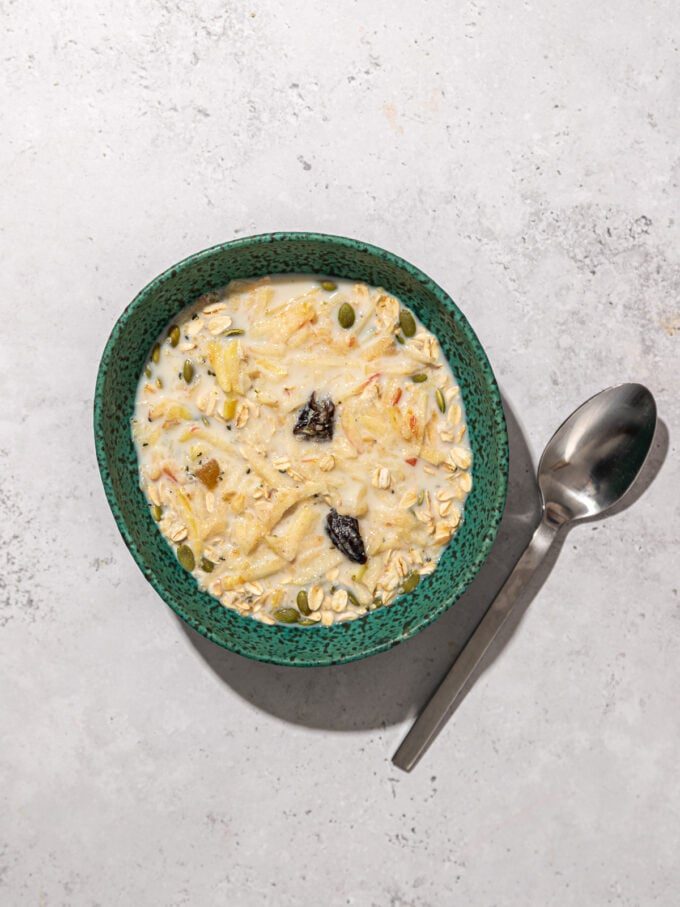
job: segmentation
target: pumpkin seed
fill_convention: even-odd
[[[328,280],[321,282],[321,286],[325,291],[331,292],[337,289],[337,285],[335,282]]]
[[[416,332],[416,324],[414,319],[410,312],[403,308],[400,313],[399,322],[403,333],[405,337],[409,338],[414,336]]]
[[[348,600],[356,607],[361,607],[361,605],[355,594],[352,591],[348,590],[347,591]]]
[[[160,358],[160,346],[157,342],[152,349],[151,357],[153,362],[157,364]]]
[[[273,612],[273,617],[280,622],[290,624],[299,622],[300,617],[299,613],[295,608],[285,607],[277,609]]]
[[[395,335],[395,339],[400,345],[404,345],[405,341],[403,336],[398,333]]]
[[[245,332],[245,330],[240,328],[231,328],[224,332],[223,331],[223,336],[227,337],[243,335]]]
[[[358,568],[352,576],[352,579],[356,582],[361,582],[368,567],[367,563],[359,566]]]
[[[446,402],[443,394],[441,389],[437,388],[435,392],[435,396],[438,407],[442,414],[446,412]]]
[[[404,592],[409,593],[415,590],[419,583],[420,579],[420,575],[414,571],[409,574],[406,578],[403,584],[402,588]]]
[[[301,618],[298,622],[299,627],[300,626],[312,626],[316,623],[314,622],[316,621],[305,618]]]
[[[162,514],[162,509],[161,505],[152,505],[151,511],[153,518],[156,522],[160,521]]]
[[[163,382],[161,378],[159,376],[156,380],[156,384],[159,389],[162,389],[163,387]]]
[[[420,373],[415,375],[411,376],[411,380],[415,383],[422,383],[426,381],[427,379],[427,375],[422,373]]]
[[[340,324],[344,329],[348,329],[352,327],[355,321],[355,313],[353,307],[347,302],[343,303],[338,312],[338,320]]]
[[[194,367],[191,361],[187,359],[184,363],[182,372],[184,380],[187,384],[191,382],[194,376]]]
[[[201,416],[201,420],[203,424],[207,427],[209,427],[210,423],[209,419],[205,416]]]
[[[308,615],[312,612],[308,602],[308,593],[304,590],[300,590],[297,595],[296,601],[299,611],[304,615]]]
[[[168,333],[168,337],[170,341],[172,347],[176,347],[180,340],[180,328],[176,325],[172,325],[169,329]]]
[[[421,489],[418,495],[417,500],[417,505],[422,505],[422,504],[424,500],[424,496],[425,492]]]
[[[183,568],[191,573],[195,567],[195,559],[191,548],[185,544],[181,544],[177,550],[177,558]]]
[[[144,373],[147,378],[151,378],[152,374],[152,372],[150,368],[148,367],[146,367]]]
[[[210,573],[213,571],[215,564],[207,558],[203,557],[200,562],[201,569],[205,572]]]

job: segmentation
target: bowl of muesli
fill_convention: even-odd
[[[94,420],[96,450],[105,491],[125,543],[150,583],[173,610],[194,629],[225,648],[257,660],[295,666],[338,664],[380,652],[414,635],[454,604],[479,570],[492,546],[504,507],[508,468],[508,443],[501,399],[488,359],[467,320],[448,295],[416,267],[386,251],[356,240],[313,233],[274,233],[227,242],[191,256],[159,275],[137,295],[115,324],[104,350],[96,384]]]

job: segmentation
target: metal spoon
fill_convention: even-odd
[[[634,482],[650,449],[656,425],[656,404],[650,391],[640,384],[628,383],[606,389],[585,402],[560,426],[547,445],[539,463],[538,480],[543,506],[542,517],[529,544],[472,636],[394,755],[393,763],[407,772],[411,770],[458,705],[466,683],[510,614],[519,594],[544,557],[560,530],[572,523],[603,514],[620,500]]]

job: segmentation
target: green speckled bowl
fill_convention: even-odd
[[[115,324],[102,355],[95,391],[94,426],[97,457],[106,494],[124,540],[146,578],[176,614],[204,636],[226,648],[253,659],[293,666],[316,666],[343,663],[383,651],[416,634],[456,602],[477,573],[491,549],[504,508],[508,469],[508,442],[500,394],[487,358],[468,322],[449,296],[421,271],[391,253],[356,240],[314,233],[274,233],[236,240],[196,253],[160,275],[139,293]],[[351,622],[329,627],[268,626],[230,611],[198,587],[194,578],[180,567],[174,554],[157,529],[139,486],[137,462],[130,427],[137,382],[154,339],[175,314],[199,295],[235,279],[287,272],[318,273],[355,279],[382,286],[408,304],[439,339],[461,388],[473,454],[473,488],[466,502],[464,522],[443,555],[435,572],[423,580],[413,593],[401,596],[390,606]]]

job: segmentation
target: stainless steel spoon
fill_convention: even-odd
[[[542,517],[529,544],[472,636],[394,755],[393,763],[407,772],[411,770],[455,709],[468,680],[510,614],[519,594],[544,557],[560,530],[575,522],[600,515],[617,504],[635,480],[651,447],[656,424],[656,404],[650,391],[640,384],[628,383],[606,389],[585,402],[560,426],[547,445],[539,463],[538,480],[543,506]]]

